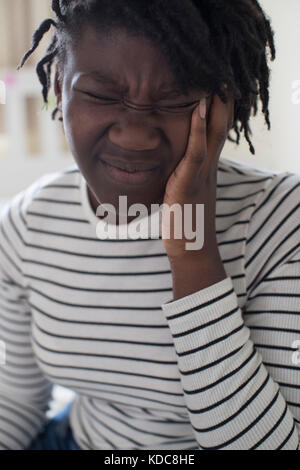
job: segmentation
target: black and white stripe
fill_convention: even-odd
[[[90,207],[84,179],[77,167],[46,175],[11,200],[2,212],[0,223],[0,339],[6,343],[6,365],[0,367],[0,449],[25,449],[45,423],[53,384],[59,384],[76,392],[70,418],[74,437],[82,449],[297,449],[299,445],[300,395],[300,366],[292,363],[293,341],[300,338],[300,230],[300,176],[292,173],[275,173],[259,170],[222,158],[219,164],[217,187],[216,228],[220,254],[228,277],[219,283],[172,302],[172,281],[170,265],[161,239],[133,239],[101,240],[97,238],[96,225],[99,221]]]

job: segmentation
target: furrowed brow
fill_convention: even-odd
[[[96,71],[92,71],[92,72],[81,75],[93,78],[103,84],[115,86],[119,89],[120,85],[118,79],[104,72]],[[182,91],[178,87],[178,85],[174,82],[170,83],[163,83],[158,89],[159,97],[164,98],[181,96],[183,95]]]

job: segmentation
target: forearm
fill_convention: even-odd
[[[189,254],[184,257],[175,259],[170,261],[173,283],[173,301],[174,301],[206,288],[223,280],[227,277],[219,252],[215,250],[213,255],[206,255],[205,253]]]

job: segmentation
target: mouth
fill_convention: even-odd
[[[137,162],[129,162],[110,161],[109,163],[102,158],[98,160],[102,165],[105,172],[107,176],[115,182],[119,183],[138,184],[142,184],[148,181],[153,179],[157,174],[159,166],[153,167],[153,164],[148,164]]]
[[[108,165],[113,167],[124,171],[130,173],[140,172],[151,171],[155,169],[159,166],[159,163],[148,162],[142,161],[137,161],[121,159],[117,159],[113,157],[105,156],[105,155],[100,158],[102,162],[106,163]]]

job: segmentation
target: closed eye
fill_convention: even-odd
[[[180,104],[176,105],[164,106],[160,106],[161,109],[170,109],[183,108],[191,106],[195,104],[199,103],[199,100],[195,101],[192,101],[194,102]]]
[[[164,106],[158,106],[158,110],[162,111],[160,112],[173,113],[179,113],[187,112],[191,107],[197,105],[195,104],[199,104],[199,100],[188,103],[185,103],[176,105]]]
[[[183,109],[188,108],[194,105],[199,103],[199,100],[187,103],[183,103],[175,105],[163,106],[157,106],[158,109],[163,110],[167,110],[174,111]],[[104,101],[112,104],[119,103],[122,101],[117,99],[108,97],[101,95],[92,94],[94,93],[84,91],[83,93],[95,99],[100,101]]]
[[[160,108],[171,109],[189,107],[199,102],[197,101],[196,101],[189,103],[185,103],[177,105],[164,106],[160,106]],[[115,101],[113,102],[121,101],[116,99],[93,94],[89,92],[86,92],[86,94],[97,99],[98,99],[110,102]]]
[[[100,95],[98,95],[88,92],[82,92],[85,94],[91,97],[96,99],[101,100],[108,102],[114,102],[116,103],[121,101],[114,98],[111,98]]]

